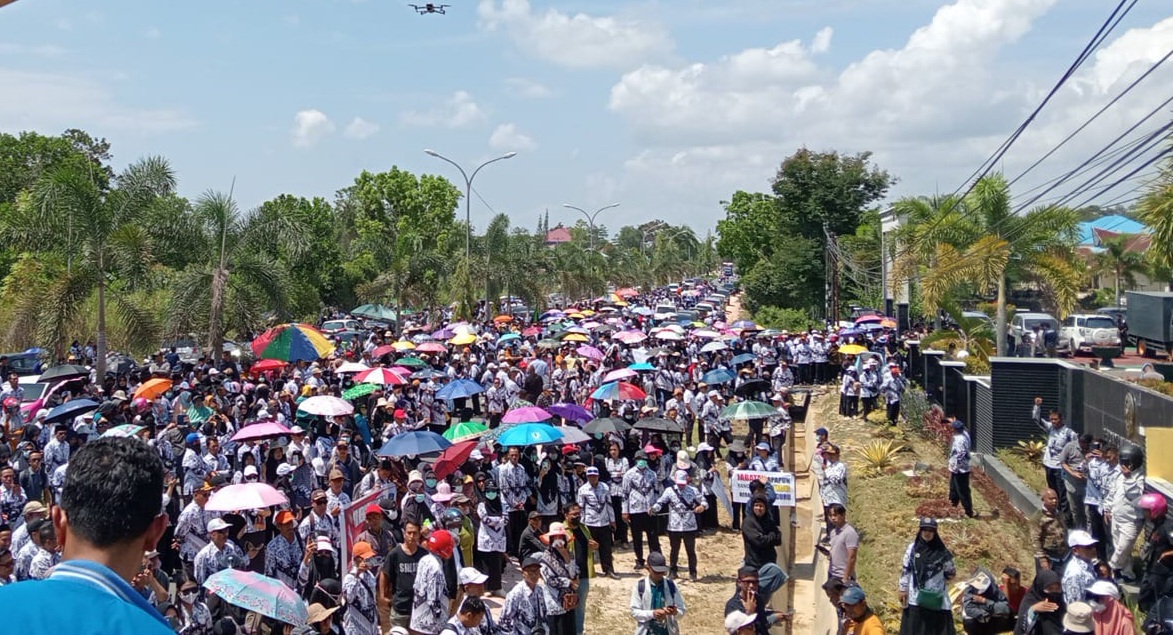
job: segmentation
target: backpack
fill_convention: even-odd
[[[641,599],[644,594],[646,586],[646,577],[640,579],[637,584],[637,592]],[[675,597],[677,592],[676,586],[672,580],[665,578],[665,582],[667,582],[668,589],[670,597]]]

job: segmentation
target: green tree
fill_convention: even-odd
[[[1151,233],[1151,245],[1147,252],[1148,261],[1157,268],[1166,271],[1173,269],[1173,157],[1163,162],[1158,176],[1147,187],[1144,194],[1137,205],[1137,219],[1148,227]]]
[[[1115,301],[1114,306],[1121,306],[1122,283],[1133,289],[1136,285],[1136,276],[1147,272],[1143,254],[1129,250],[1129,244],[1135,237],[1126,235],[1111,238],[1103,241],[1103,251],[1095,256],[1095,265],[1098,272],[1112,275]]]
[[[67,260],[66,273],[54,281],[38,308],[41,340],[52,345],[59,355],[69,334],[68,329],[91,294],[96,295],[96,342],[98,375],[104,376],[106,360],[108,303],[112,303],[133,344],[144,346],[155,336],[155,325],[151,315],[131,300],[129,294],[136,282],[146,278],[154,246],[142,223],[148,209],[173,192],[177,181],[168,163],[160,157],[148,157],[132,164],[115,179],[113,188],[104,188],[100,177],[90,170],[69,162],[39,177],[4,224],[6,237],[35,250],[60,254]]]
[[[309,244],[308,231],[303,219],[295,215],[268,215],[242,212],[229,194],[210,190],[199,197],[193,207],[188,233],[184,238],[196,260],[183,270],[175,285],[169,314],[172,334],[180,333],[206,324],[208,354],[218,356],[226,333],[232,330],[243,335],[253,330],[268,317],[288,319],[288,272],[280,261],[267,252],[275,244],[296,259]]]

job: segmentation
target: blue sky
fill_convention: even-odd
[[[206,0],[194,2],[20,0],[0,12],[0,131],[34,129],[51,135],[73,126],[110,139],[119,166],[145,154],[164,154],[177,169],[183,194],[234,187],[246,208],[282,193],[331,198],[362,170],[406,169],[460,178],[450,166],[423,153],[429,147],[467,166],[512,150],[519,155],[486,168],[474,183],[473,223],[482,228],[494,210],[529,228],[547,208],[552,222],[578,220],[562,203],[594,208],[620,202],[599,219],[611,228],[655,218],[692,225],[702,236],[723,214],[719,203],[737,189],[765,189],[779,162],[799,147],[874,152],[876,161],[900,179],[893,196],[953,191],[1016,127],[1073,59],[1115,3],[1096,0],[688,0],[545,2],[541,0],[451,0],[447,15],[419,15],[399,0]],[[1003,168],[1013,177],[1167,52],[1173,39],[1173,4],[1143,0],[1007,155]],[[1169,96],[1170,62],[1021,183],[1023,190],[1075,166]],[[1108,201],[1131,190],[1125,187],[1104,196]]]

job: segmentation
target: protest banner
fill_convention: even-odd
[[[764,475],[769,483],[768,487],[772,487],[775,495],[774,505],[782,507],[792,507],[796,506],[795,481],[794,473],[745,470],[734,470],[731,474],[731,487],[733,502],[746,503],[750,501],[750,483],[757,481]]]
[[[377,503],[386,493],[389,487],[383,487],[372,491],[343,508],[341,528],[341,567],[345,570],[349,570],[350,564],[348,557],[355,537],[365,529],[366,516],[365,511],[369,505]]]

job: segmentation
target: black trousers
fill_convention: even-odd
[[[706,495],[707,506],[706,510],[699,516],[700,524],[701,529],[719,529],[719,519],[717,511],[717,497],[713,494]]]
[[[510,510],[508,518],[507,547],[507,552],[514,557],[519,557],[519,548],[520,536],[528,525],[528,513],[523,509],[521,510]]]
[[[887,418],[890,425],[896,425],[900,414],[901,403],[898,400],[896,403],[887,403]]]
[[[656,525],[656,516],[646,513],[633,513],[629,514],[632,536],[632,540],[636,561],[637,568],[641,568],[645,565],[644,550],[644,536],[646,535],[650,552],[661,552]]]
[[[1053,490],[1057,493],[1059,503],[1058,507],[1063,514],[1068,517],[1067,520],[1070,521],[1068,502],[1066,494],[1066,487],[1063,478],[1063,470],[1060,468],[1045,468],[1046,481],[1049,488]]]
[[[602,571],[605,575],[614,572],[613,561],[613,548],[612,531],[609,525],[594,527],[589,527],[592,536],[598,544],[599,559]]]
[[[549,631],[548,635],[576,635],[575,611],[571,610],[559,615],[547,615],[547,623],[549,627]]]
[[[951,473],[949,497],[950,503],[954,506],[961,504],[967,516],[974,516],[970,483],[970,474],[967,472],[955,472]]]
[[[616,519],[616,526],[613,537],[613,545],[625,545],[628,541],[628,524],[622,519],[622,497],[612,497],[611,499],[613,512]]]
[[[696,544],[696,531],[690,531],[680,532],[670,531],[668,533],[670,545],[670,571],[673,575],[677,575],[679,554],[682,541],[686,550],[688,565],[688,570],[691,577],[697,575],[697,564],[695,544]]]
[[[878,399],[875,396],[871,397],[862,397],[862,414],[865,419],[870,412],[876,409],[876,400]]]
[[[474,566],[488,576],[485,586],[486,590],[491,591],[498,591],[502,589],[502,579],[505,554],[498,552],[484,552],[477,549],[474,553]]]

